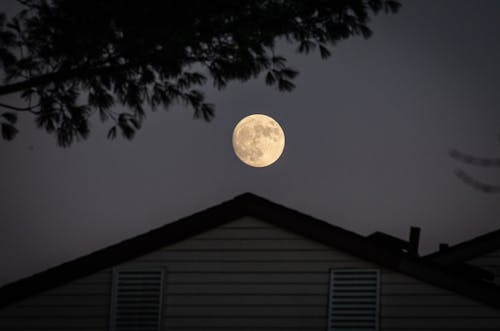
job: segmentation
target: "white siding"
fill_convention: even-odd
[[[327,318],[329,270],[336,268],[355,268],[378,269],[375,265],[252,218],[243,218],[226,225],[206,232],[121,265],[125,267],[162,267],[166,269],[164,289],[163,331],[190,330],[327,330]],[[380,330],[476,330],[500,330],[500,312],[461,296],[426,284],[410,277],[389,270],[381,269],[380,279],[381,285]],[[0,330],[108,330],[111,276],[110,269],[0,310]]]
[[[332,266],[359,265],[359,261],[346,254],[333,251],[326,246],[251,218],[245,218],[212,230],[143,257],[134,261],[134,265],[147,265],[161,261],[167,268],[164,319],[165,330],[326,330],[326,325],[329,270]]]
[[[467,261],[467,262],[471,264],[485,269],[491,272],[495,275],[494,282],[500,286],[500,250],[496,250],[483,256]]]
[[[500,310],[490,308],[480,303],[446,290],[427,284],[415,279],[395,272],[387,271],[382,273],[381,296],[381,330],[404,330],[409,331],[442,330],[478,331],[483,330],[500,330]]]
[[[83,331],[103,331],[108,330],[109,321],[111,277],[111,271],[103,271],[59,287],[0,309],[0,331],[25,330],[70,331],[74,330]]]

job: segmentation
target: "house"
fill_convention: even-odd
[[[473,267],[482,269],[489,272],[489,277],[485,275],[487,279],[500,286],[500,230],[496,230],[456,245],[449,247],[446,245],[440,245],[440,251],[427,255],[425,259],[441,266],[446,267],[451,269],[463,267],[469,268]]]
[[[231,200],[128,240],[0,288],[0,330],[49,330],[82,331],[163,330],[399,330],[500,330],[500,288],[489,282],[452,272],[414,254],[415,232],[408,246],[392,241],[404,249],[394,249],[394,245],[382,244],[391,241],[379,235],[365,237],[250,194],[243,194]]]

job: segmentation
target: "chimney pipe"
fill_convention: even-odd
[[[412,226],[410,229],[410,235],[409,242],[408,253],[414,256],[418,256],[418,252],[420,233],[420,229],[421,228]]]

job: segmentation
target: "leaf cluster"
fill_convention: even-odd
[[[209,82],[221,90],[231,81],[246,81],[264,74],[265,83],[282,91],[292,91],[297,71],[288,66],[285,57],[275,53],[275,45],[281,39],[298,46],[296,51],[306,54],[317,50],[323,59],[331,55],[330,47],[341,40],[358,35],[368,38],[371,34],[368,24],[371,15],[383,11],[389,13],[398,11],[399,2],[391,0],[211,0],[185,0],[181,1],[131,0],[20,0],[25,10],[9,20],[0,15],[0,68],[3,72],[5,81],[0,88],[0,96],[18,92],[28,105],[24,110],[34,114],[38,125],[48,132],[56,135],[60,146],[68,146],[76,139],[85,139],[89,133],[89,120],[93,114],[98,113],[102,121],[113,121],[107,137],[114,138],[119,131],[125,138],[132,138],[144,119],[146,107],[168,109],[173,102],[182,102],[194,109],[194,116],[209,120],[214,117],[214,106],[206,101],[200,87]]]

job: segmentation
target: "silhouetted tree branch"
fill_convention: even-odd
[[[500,159],[492,158],[477,157],[472,155],[461,152],[455,149],[450,149],[450,156],[455,159],[461,162],[466,164],[475,165],[483,167],[500,167]],[[456,176],[465,183],[478,190],[487,193],[500,193],[500,185],[494,185],[482,182],[476,179],[459,168],[455,170]]]
[[[39,127],[56,135],[60,146],[68,146],[76,139],[85,139],[89,135],[88,119],[98,111],[102,121],[112,120],[113,124],[108,133],[108,138],[114,138],[118,132],[130,139],[140,127],[145,115],[144,106],[167,109],[173,102],[182,102],[194,109],[194,116],[210,120],[214,114],[214,108],[198,89],[210,79],[217,88],[222,89],[232,80],[245,81],[264,73],[265,83],[282,91],[291,91],[297,71],[289,67],[285,57],[275,53],[275,44],[281,39],[298,46],[296,51],[307,54],[317,49],[322,59],[330,56],[330,46],[349,37],[358,35],[368,38],[372,32],[367,26],[371,14],[396,12],[401,4],[392,0],[201,0],[165,1],[105,0],[18,0],[25,8],[10,20],[0,14],[0,66],[5,82],[0,87],[0,96],[17,93],[29,104],[25,108],[0,103],[0,107],[15,111],[32,110],[31,103],[37,103],[38,111],[32,112]],[[1,113],[2,137],[10,140],[17,134],[15,113]],[[118,112],[111,110],[116,103],[129,110]]]
[[[34,114],[39,113],[33,109],[38,107],[39,105],[34,106],[22,107],[18,107],[2,103],[0,103],[0,107],[13,110],[22,112],[26,111],[30,112]]]

